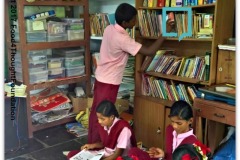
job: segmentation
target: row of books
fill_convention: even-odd
[[[212,38],[213,36],[213,30],[214,18],[214,14],[206,13],[196,13],[192,15],[194,16],[193,19],[193,35],[195,35],[195,38]]]
[[[195,97],[197,97],[195,87],[192,85],[185,84],[179,83],[178,84],[171,80],[167,81],[163,79],[159,79],[155,77],[149,76],[145,74],[142,74],[142,94],[146,96],[151,96],[157,98],[174,101],[183,100],[191,104]]]
[[[138,15],[139,27],[141,35],[147,37],[157,37],[162,34],[162,15],[161,11],[152,10],[140,9],[138,11]],[[193,18],[191,26],[192,30],[192,38],[212,38],[213,32],[213,19],[214,15],[210,13],[197,13],[193,12]],[[176,32],[179,36],[183,34],[188,32],[188,14],[187,12],[181,13],[182,12],[177,12],[175,13],[171,12],[167,15],[170,17],[170,13],[173,13],[171,14],[173,17],[173,21],[175,21],[175,29],[171,32]]]
[[[139,9],[138,12],[138,19],[140,32],[142,36],[153,37],[157,37],[161,35],[162,33],[162,14],[155,10],[147,10]]]
[[[159,50],[154,57],[146,57],[141,67],[141,71],[143,71],[150,72],[148,71],[158,72],[163,74],[172,75],[197,79],[208,81],[209,80],[210,64],[210,52],[207,52],[205,56],[198,56],[180,57],[175,55],[175,51],[171,50]]]
[[[109,17],[108,19],[108,14],[102,13],[99,13],[95,14],[91,14],[90,17],[90,30],[91,36],[103,36],[104,29],[110,24]]]
[[[144,0],[143,3],[143,7],[175,7],[190,6],[194,6],[207,4],[211,4],[216,2],[216,0]]]

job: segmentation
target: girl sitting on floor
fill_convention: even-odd
[[[136,147],[136,140],[132,130],[129,124],[124,120],[118,119],[119,115],[114,104],[107,100],[103,100],[98,106],[96,110],[98,121],[100,125],[99,126],[98,131],[100,135],[101,141],[101,142],[94,143],[90,144],[86,144],[80,148],[83,149],[91,150],[94,149],[104,149],[104,155],[102,159],[107,160],[115,160],[118,156],[122,156],[127,155],[128,151],[131,147]],[[73,156],[79,152],[79,150],[77,151],[70,151],[67,157],[70,159]]]
[[[175,102],[174,102],[171,108],[169,117],[171,121],[171,125],[170,125],[166,128],[165,147],[165,153],[162,149],[154,147],[150,148],[148,152],[150,157],[153,158],[163,158],[167,160],[172,160],[172,154],[175,149],[181,144],[192,144],[197,141],[196,137],[193,133],[193,128],[192,130],[191,125],[193,122],[193,112],[191,107],[187,102],[180,100]]]

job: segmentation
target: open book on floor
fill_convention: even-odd
[[[85,149],[83,150],[74,156],[69,159],[72,160],[100,160],[104,154],[104,150],[94,151],[92,151],[86,150]]]

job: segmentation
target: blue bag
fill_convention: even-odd
[[[231,136],[220,150],[218,151],[217,152],[213,157],[213,160],[235,160],[236,158],[235,159],[236,155],[236,145],[235,134],[234,132]]]

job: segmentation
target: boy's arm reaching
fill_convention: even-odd
[[[140,54],[148,56],[155,55],[156,51],[159,50],[162,45],[163,41],[164,43],[165,38],[161,35],[153,44],[147,47],[147,46],[142,45],[142,46],[139,51]],[[171,32],[172,30],[175,26],[175,25],[174,21],[167,20],[169,21],[165,22],[167,23],[167,32]]]

